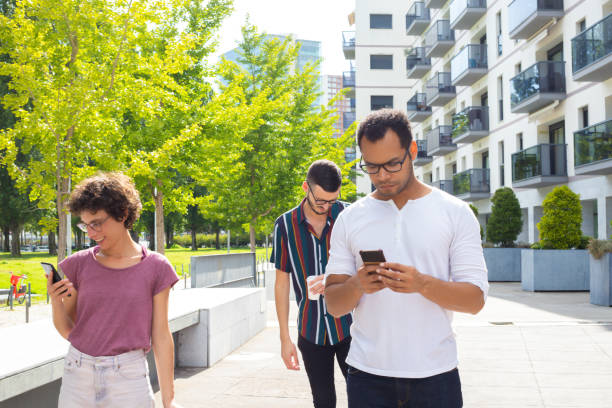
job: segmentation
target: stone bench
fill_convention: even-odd
[[[172,291],[169,309],[169,325],[174,337],[176,354],[175,359],[177,366],[194,367],[209,367],[230,353],[266,327],[266,302],[264,289],[234,288],[201,288]],[[46,320],[0,329],[0,408],[9,407],[13,408],[26,407],[30,408],[55,406],[63,373],[64,357],[70,344],[58,334],[50,320]],[[153,353],[148,354],[152,382],[156,382]]]

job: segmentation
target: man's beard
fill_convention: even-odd
[[[325,215],[329,212],[328,211],[320,212],[315,209],[315,207],[310,200],[310,199],[307,195],[306,199],[310,207],[313,212],[319,215]]]

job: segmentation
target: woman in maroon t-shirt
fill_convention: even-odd
[[[154,402],[145,354],[153,348],[164,407],[176,407],[174,400],[174,344],[168,324],[168,305],[170,288],[179,280],[167,258],[138,245],[132,240],[129,231],[140,215],[141,205],[138,193],[129,177],[119,173],[101,173],[80,183],[71,194],[68,206],[73,214],[80,216],[82,222],[78,225],[98,246],[79,252],[63,260],[59,265],[66,278],[54,284],[49,275],[48,290],[52,304],[54,324],[58,332],[71,343],[66,359],[58,407],[153,407]]]

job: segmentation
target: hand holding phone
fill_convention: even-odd
[[[387,262],[386,261],[382,248],[377,250],[360,250],[359,252],[361,256],[362,260],[365,265],[378,265],[383,262]]]
[[[62,278],[59,273],[56,269],[53,264],[45,262],[41,262],[41,264],[45,272],[45,276],[48,278],[50,273],[52,276],[52,284],[54,284],[61,281],[63,279]],[[66,289],[60,293],[60,295],[64,294],[68,289]],[[71,296],[69,293],[67,296]]]

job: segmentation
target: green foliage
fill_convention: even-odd
[[[580,245],[581,239],[582,209],[579,196],[570,190],[567,186],[563,185],[555,188],[547,195],[543,203],[543,215],[540,221],[537,225],[540,233],[541,245],[543,249],[566,249],[575,248]]]
[[[511,188],[504,187],[497,190],[491,199],[492,205],[492,211],[487,224],[487,241],[500,245],[502,247],[513,247],[516,240],[522,229],[522,216],[519,202]]]
[[[596,259],[600,259],[607,253],[612,253],[612,242],[607,240],[602,240],[591,238],[589,241],[587,248],[592,256]]]
[[[478,214],[479,214],[478,210],[474,205],[470,203],[469,205],[476,218],[478,218]],[[480,224],[480,235],[482,241],[484,238],[484,232],[482,227]]]

